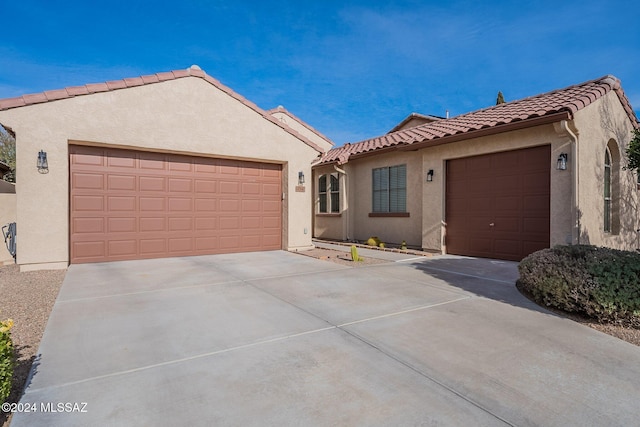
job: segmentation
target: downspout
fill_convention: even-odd
[[[343,189],[342,193],[344,194],[343,201],[343,210],[345,214],[345,217],[343,221],[345,234],[344,232],[343,236],[347,238],[344,240],[349,241],[349,219],[348,198],[348,194],[347,190],[348,186],[347,179],[347,174],[345,170],[341,169],[335,164],[333,166],[336,171],[344,176],[344,182]]]
[[[580,244],[580,236],[581,228],[579,204],[579,164],[578,166],[579,153],[578,136],[570,128],[568,120],[561,120],[560,125],[561,129],[567,133],[572,140],[571,149],[572,179],[572,193],[571,197],[572,207],[571,209],[573,221],[572,234],[572,242],[575,244]]]

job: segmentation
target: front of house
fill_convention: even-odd
[[[17,262],[23,270],[66,267],[71,263],[97,262],[266,250],[300,250],[313,247],[312,237],[349,241],[377,236],[387,244],[406,244],[434,252],[517,260],[538,249],[564,243],[585,243],[627,249],[638,249],[638,186],[635,174],[623,169],[625,148],[638,121],[616,77],[609,76],[560,90],[450,118],[412,114],[384,136],[336,148],[327,138],[280,106],[266,112],[194,66],[189,69],[64,89],[0,100],[0,123],[16,137],[17,183],[11,209],[0,210],[0,223],[18,222]]]
[[[559,244],[590,244],[633,250],[638,248],[638,188],[636,174],[623,169],[625,149],[638,122],[618,80],[610,75],[586,83],[447,119],[426,120],[414,127],[402,126],[383,136],[331,149],[313,167],[316,202],[314,208],[314,237],[350,241],[376,236],[386,243],[397,244],[405,240],[407,245],[436,252],[512,260],[519,260],[533,251]]]

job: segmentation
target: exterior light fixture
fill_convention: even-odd
[[[305,183],[305,179],[303,171],[299,171],[298,176],[298,183],[299,185],[303,185]]]
[[[567,165],[568,155],[567,153],[561,153],[558,158],[557,161],[557,170],[565,170],[567,169]]]
[[[429,169],[428,173],[427,171],[426,180],[427,182],[431,182],[433,181],[434,171],[433,169]]]
[[[40,150],[38,154],[37,163],[37,168],[39,173],[48,173],[49,169],[48,168],[47,154],[44,150]]]

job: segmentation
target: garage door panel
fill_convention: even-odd
[[[192,242],[192,238],[188,238],[183,237],[183,238],[168,238],[169,253],[173,254],[177,253],[186,252],[193,252],[194,248]]]
[[[195,179],[195,191],[200,195],[207,193],[211,193],[213,194],[218,192],[217,187],[217,181],[209,180],[201,180]]]
[[[134,233],[137,229],[137,219],[134,217],[111,217],[107,218],[108,222],[108,226],[107,231],[110,233],[129,232]]]
[[[75,188],[79,190],[83,189],[92,190],[104,190],[104,177],[102,174],[80,173],[73,173],[72,176],[72,181]]]
[[[166,221],[164,217],[139,217],[139,232],[158,232],[166,230]]]
[[[136,169],[136,160],[125,153],[119,153],[111,151],[108,155],[106,163],[107,167],[116,169],[120,168],[127,169]]]
[[[86,211],[103,212],[104,210],[104,197],[102,196],[77,195],[72,197],[72,209],[78,212]]]
[[[187,178],[169,178],[168,181],[169,187],[169,191],[178,193],[182,192],[183,193],[192,193],[192,180]]]
[[[174,217],[168,219],[169,227],[169,231],[193,231],[193,217]]]
[[[184,212],[193,210],[193,200],[190,198],[184,198],[168,197],[168,207],[169,211],[174,211]]]
[[[238,212],[240,209],[240,202],[239,200],[231,199],[220,199],[219,202],[220,211],[223,212]]]
[[[158,192],[158,191],[162,192],[166,192],[166,178],[162,177],[152,176],[139,176],[139,190],[144,192],[149,191]]]
[[[158,153],[149,153],[107,148],[70,146],[71,187],[70,192],[71,226],[70,247],[72,263],[206,254],[253,250],[281,249],[282,224],[281,207],[281,166],[224,159],[204,158]]]
[[[549,145],[538,147],[446,161],[446,197],[445,216],[447,225],[445,241],[447,253],[518,260],[531,253],[531,248],[549,247],[550,181],[551,150]]]
[[[196,217],[195,220],[195,230],[198,231],[213,230],[217,229],[217,223],[218,219],[216,218],[200,218]]]
[[[157,254],[167,253],[167,244],[166,239],[162,239],[158,238],[159,239],[140,239],[140,253],[144,255]]]
[[[140,211],[145,212],[164,212],[166,208],[166,199],[163,197],[149,197],[145,196],[143,197],[139,197],[139,205]]]
[[[104,225],[105,221],[103,217],[94,218],[88,217],[81,218],[74,218],[72,222],[72,232],[77,233],[104,233],[105,229]]]
[[[240,222],[239,217],[220,217],[219,220],[219,226],[220,230],[236,230],[240,228]]]
[[[262,194],[266,196],[280,196],[281,193],[280,188],[280,184],[276,183],[271,184],[265,183],[263,184],[262,185]]]
[[[136,177],[131,175],[107,175],[108,190],[115,190],[136,191]]]
[[[136,210],[136,196],[107,196],[107,211],[123,211],[130,212]]]
[[[107,255],[105,250],[106,244],[104,241],[94,241],[86,242],[81,241],[73,243],[73,249],[76,253],[80,254],[80,259],[84,259],[90,262],[104,259]]]
[[[138,253],[137,249],[138,245],[138,241],[134,239],[129,239],[125,240],[112,240],[108,241],[108,254],[115,257],[124,256],[136,255]]]

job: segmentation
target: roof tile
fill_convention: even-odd
[[[37,93],[39,94],[34,94],[24,95],[23,98],[26,104],[33,104],[47,102],[48,100],[45,94],[43,93]]]
[[[72,96],[85,95],[89,93],[86,87],[87,86],[73,86],[75,87],[70,87],[66,88],[66,90],[69,96]]]
[[[108,85],[105,83],[91,83],[93,84],[88,84],[86,85],[87,89],[90,93],[95,93],[104,92],[110,90]]]
[[[0,99],[0,110],[13,108],[17,107],[21,107],[27,105],[24,100],[23,97],[16,97],[12,98]]]
[[[108,85],[109,90],[114,90],[127,88],[127,86],[124,80],[113,80],[115,81],[110,81],[106,82],[107,87]]]
[[[448,137],[467,134],[478,130],[494,128],[514,123],[527,121],[564,112],[572,114],[589,105],[612,90],[615,91],[634,127],[639,128],[638,120],[626,96],[621,88],[620,81],[612,75],[606,76],[580,84],[519,100],[490,107],[447,119],[442,119],[400,131],[392,132],[382,136],[332,149],[320,158],[315,164],[322,164],[335,162],[344,163],[348,161],[349,157],[371,151],[372,144],[379,148],[429,142]]]

